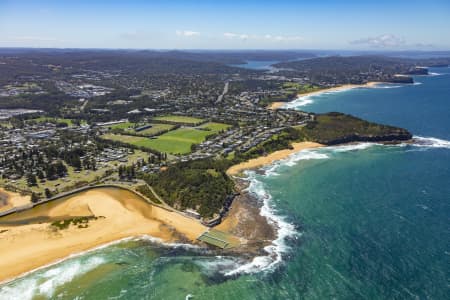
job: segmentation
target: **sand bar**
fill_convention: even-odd
[[[335,92],[348,90],[358,88],[368,88],[373,87],[379,84],[381,84],[381,82],[369,82],[365,84],[347,84],[334,87],[330,88],[323,89],[307,93],[299,94],[298,93],[298,97],[305,97],[317,95],[324,93],[331,92]],[[274,110],[281,108],[289,102],[273,102],[266,108]]]
[[[274,152],[268,155],[249,160],[233,166],[227,170],[227,174],[231,176],[237,175],[243,171],[249,169],[253,169],[261,167],[272,163],[276,161],[284,159],[293,154],[302,150],[314,148],[323,147],[323,145],[318,143],[312,142],[300,142],[298,143],[292,143],[293,149],[289,149],[281,150]]]
[[[179,214],[148,204],[140,197],[128,191],[116,188],[97,188],[35,207],[30,210],[0,218],[0,251],[2,259],[0,261],[0,282],[11,279],[19,275],[70,256],[123,238],[144,235],[150,235],[166,242],[171,242],[184,238],[193,242],[202,233],[208,229],[197,221]],[[90,220],[87,228],[79,228],[75,225],[71,225],[66,229],[58,229],[50,225],[50,221],[42,221],[42,218],[57,219],[66,219],[80,216],[98,216],[96,220]],[[41,222],[33,221],[20,226],[19,222],[35,220],[41,217]]]

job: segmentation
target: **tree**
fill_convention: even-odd
[[[75,156],[72,161],[72,165],[74,168],[75,169],[78,171],[82,170],[81,169],[81,161],[79,157],[77,156]]]
[[[97,170],[96,166],[96,162],[95,159],[92,159],[91,162],[91,168],[94,172],[95,171]]]
[[[52,195],[51,191],[47,188],[46,187],[44,191],[46,198],[51,198],[52,196]]]
[[[32,203],[36,203],[39,202],[40,199],[39,198],[35,192],[32,192],[31,197],[31,201]]]
[[[46,176],[48,180],[52,180],[55,179],[56,175],[56,173],[55,166],[52,164],[48,165],[47,164],[46,171]]]
[[[56,172],[59,177],[62,177],[66,175],[67,173],[67,168],[62,161],[58,161],[55,166],[56,168]]]
[[[28,186],[37,186],[37,180],[35,175],[31,173],[27,175],[27,180]]]
[[[120,179],[122,179],[124,176],[124,169],[122,165],[120,165],[118,169],[118,174]]]
[[[91,162],[89,158],[87,157],[86,156],[83,160],[83,167],[86,169],[90,169],[91,165]]]
[[[45,178],[44,174],[42,170],[38,170],[37,173],[37,177],[41,180]]]

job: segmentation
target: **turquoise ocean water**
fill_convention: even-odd
[[[384,85],[374,89],[364,88],[296,100],[290,107],[314,112],[341,111],[373,121],[401,126],[410,130],[420,140],[414,145],[385,146],[370,144],[333,147],[317,150],[302,151],[285,160],[265,168],[265,174],[248,173],[251,189],[265,205],[262,211],[280,226],[279,238],[269,250],[270,256],[255,258],[250,264],[236,257],[216,256],[202,249],[185,245],[161,245],[148,238],[128,240],[77,256],[50,267],[42,269],[0,287],[0,299],[185,299],[192,295],[192,299],[447,299],[450,292],[450,234],[449,230],[450,200],[450,68],[435,68],[432,76],[416,77],[416,85]]]

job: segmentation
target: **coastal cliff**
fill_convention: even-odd
[[[355,142],[398,142],[412,139],[412,134],[405,129],[397,127],[373,123],[357,118],[353,116],[335,112],[331,113],[316,115],[315,120],[300,130],[306,139],[325,145],[334,145]]]
[[[428,68],[422,67],[414,67],[416,68],[412,68],[405,73],[407,75],[429,75]]]
[[[334,139],[320,142],[329,146],[349,143],[360,142],[381,142],[386,143],[393,142],[406,141],[412,138],[412,134],[401,132],[389,134],[381,135],[361,135],[355,134],[344,136]]]
[[[410,84],[414,83],[414,79],[412,77],[405,75],[395,75],[395,76],[385,79],[384,82],[393,83]]]

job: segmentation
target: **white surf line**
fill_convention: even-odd
[[[90,249],[83,251],[71,254],[63,258],[54,261],[50,263],[39,267],[21,274],[15,277],[0,282],[0,289],[5,285],[14,281],[22,278],[44,269],[51,267],[64,262],[68,260],[82,256],[111,246],[125,242],[132,241],[140,240],[149,241],[153,243],[158,244],[158,246],[162,246],[172,248],[198,249],[203,249],[200,247],[195,245],[179,243],[167,243],[158,238],[147,235],[139,235],[137,236],[127,237],[106,243]]]
[[[438,148],[443,148],[450,149],[450,141],[442,139],[432,137],[414,136],[413,137],[413,141],[415,141],[411,144],[406,144],[404,145],[409,145],[417,147]]]

